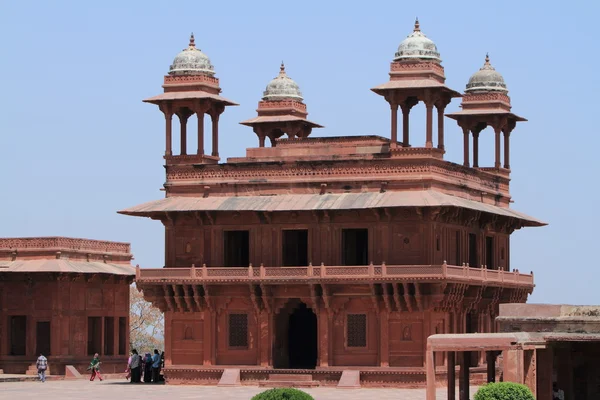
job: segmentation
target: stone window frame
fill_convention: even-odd
[[[250,339],[250,316],[248,312],[244,310],[232,310],[227,313],[226,333],[227,343],[227,348],[230,350],[248,350],[250,346],[249,347]],[[246,346],[231,346],[231,315],[244,315],[246,318]]]
[[[344,327],[344,346],[346,350],[364,350],[368,348],[369,342],[369,314],[366,312],[347,312],[345,316]],[[365,342],[364,346],[351,346],[349,342],[349,320],[351,316],[356,316],[358,315],[363,315],[365,319],[365,333],[364,331]]]

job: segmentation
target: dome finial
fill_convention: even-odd
[[[486,52],[485,64],[489,64],[488,65],[490,64],[489,54],[490,53]]]
[[[279,75],[281,76],[286,75],[284,62],[282,60],[280,67],[280,71]]]
[[[191,47],[195,48],[195,40],[193,32],[192,31],[190,38],[189,47]]]
[[[419,32],[420,30],[420,24],[418,18],[418,16],[415,21],[414,30],[415,32]]]

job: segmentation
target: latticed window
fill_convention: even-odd
[[[229,347],[248,347],[248,314],[229,314]]]
[[[366,314],[347,314],[347,347],[367,347],[367,318]]]

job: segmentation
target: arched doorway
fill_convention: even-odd
[[[307,369],[315,369],[317,362],[317,319],[315,313],[304,303],[297,300],[290,300],[287,306],[281,310],[276,319],[276,330],[274,360],[274,364],[275,368]]]

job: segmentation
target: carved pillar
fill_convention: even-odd
[[[433,147],[432,136],[432,127],[433,123],[432,118],[433,104],[431,103],[426,103],[426,148],[431,148]]]
[[[438,149],[443,150],[445,149],[444,140],[444,114],[445,106],[443,106],[439,105],[438,107],[437,105],[438,119],[438,146],[437,144]]]
[[[199,111],[195,114],[197,114],[197,139],[198,143],[197,150],[197,155],[204,155],[204,115],[205,115],[203,111]]]
[[[403,147],[408,147],[410,146],[409,139],[409,115],[411,107],[410,106],[405,104],[401,108],[403,116]]]
[[[380,322],[380,367],[389,367],[389,313],[387,310],[381,311]]]
[[[509,141],[511,131],[505,130],[504,133],[504,168],[506,169],[510,169],[509,155],[510,150],[510,146]]]
[[[165,366],[172,366],[172,342],[173,338],[172,329],[172,313],[167,310],[164,314],[164,330],[165,362]],[[129,336],[126,343],[129,344]],[[127,333],[129,333],[129,329],[127,329]]]
[[[166,113],[165,111],[166,129],[166,148],[165,155],[167,156],[171,156],[172,154],[172,116],[173,116],[172,112],[168,111]]]
[[[209,115],[211,115],[212,125],[212,156],[218,157],[219,156],[218,145],[218,125],[220,114],[217,112],[213,112]]]
[[[330,341],[329,339],[330,331],[329,327],[330,323],[329,312],[324,308],[320,308],[318,316],[319,316],[318,323],[319,342],[318,346],[319,366],[322,367],[329,367],[329,353]]]
[[[537,393],[537,357],[536,350],[526,350],[523,352],[524,372],[524,384],[529,387],[533,394],[536,399],[540,398]]]
[[[455,361],[455,352],[447,352],[447,371],[448,393],[448,400],[455,400],[456,392],[456,385],[455,366],[456,362]]]
[[[390,103],[391,111],[391,144],[390,144],[392,148],[396,148],[397,146],[397,126],[398,108],[398,104],[394,103]]]
[[[479,131],[474,131],[472,132],[473,136],[473,167],[475,168],[479,168],[478,159],[479,145],[478,147],[479,139]]]
[[[213,350],[212,343],[212,333],[213,329],[212,324],[212,313],[209,309],[205,309],[203,313],[203,361],[203,365],[212,365],[212,354]]]
[[[494,128],[495,136],[495,162],[494,166],[497,170],[501,167],[500,154],[500,148],[501,144],[500,139],[501,129],[499,128]]]
[[[272,318],[272,314],[263,309],[258,316],[259,320],[259,336],[260,334],[259,343],[260,348],[259,361],[259,365],[265,367],[270,366],[271,335],[270,322]]]
[[[180,154],[182,155],[186,155],[187,153],[187,121],[189,117],[189,116],[182,111],[178,115],[180,122]]]
[[[467,167],[471,166],[470,165],[469,158],[469,130],[467,127],[463,127],[464,147],[464,160],[463,165]]]

